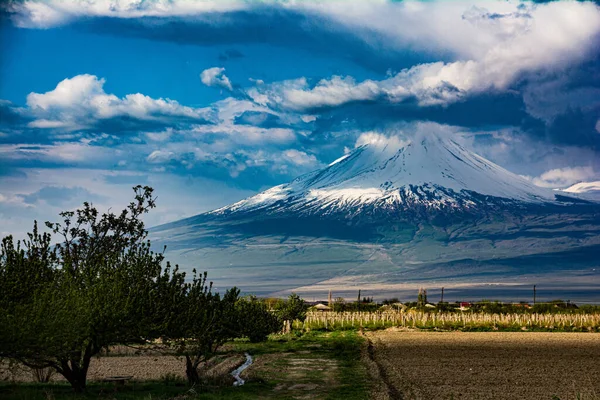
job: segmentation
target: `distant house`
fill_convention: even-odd
[[[472,304],[468,302],[460,302],[459,304],[459,308],[461,311],[465,311],[470,309],[472,306]]]
[[[319,303],[312,307],[312,308],[318,311],[330,311],[331,309],[332,308],[321,303]]]

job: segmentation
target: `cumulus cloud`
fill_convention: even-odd
[[[160,150],[156,150],[149,154],[146,160],[150,163],[155,164],[160,164],[168,162],[173,160],[176,159],[175,155],[173,152],[169,151]]]
[[[405,140],[396,135],[389,136],[376,132],[366,132],[361,134],[356,140],[355,147],[360,147],[366,145],[373,146],[381,148],[390,147],[394,153],[398,149],[406,146],[410,144],[410,140]]]
[[[311,88],[307,80],[303,78],[281,82],[269,85],[259,85],[255,88],[251,88],[248,93],[253,100],[259,104],[286,108],[294,110],[301,110],[315,108],[337,106],[348,102],[370,100],[377,98],[382,92],[377,82],[369,80],[357,84],[352,77],[334,76],[330,79],[323,79]]]
[[[300,166],[315,166],[319,165],[319,163],[314,155],[301,151],[294,149],[289,149],[282,153],[285,158],[294,164]]]
[[[584,167],[573,167],[561,168],[549,170],[541,174],[539,177],[529,178],[535,184],[542,187],[557,188],[565,188],[580,182],[592,180],[600,175],[592,167],[586,166]]]
[[[395,3],[379,3],[364,5],[353,3],[343,7],[337,2],[318,3],[306,2],[301,6],[312,11],[326,14],[345,25],[379,31],[389,39],[385,46],[412,47],[434,51],[450,51],[455,60],[419,64],[401,71],[386,79],[357,82],[351,77],[332,76],[311,86],[304,78],[259,86],[248,93],[259,104],[273,104],[296,110],[336,106],[353,101],[372,100],[384,97],[391,102],[399,102],[415,97],[422,106],[445,105],[462,100],[467,96],[492,90],[505,92],[527,74],[545,74],[563,70],[594,55],[600,33],[600,8],[591,3],[553,3],[542,5],[506,2],[483,2],[478,6],[463,2]],[[596,95],[597,89],[582,89],[579,94],[587,98]]]
[[[45,93],[30,93],[27,97],[28,110],[35,119],[29,123],[29,127],[40,128],[63,128],[72,130],[89,128],[93,126],[99,121],[126,117],[143,121],[159,121],[166,118],[182,118],[199,121],[206,121],[210,116],[209,110],[184,106],[173,100],[160,98],[154,99],[141,93],[129,94],[122,98],[106,93],[103,88],[105,80],[93,75],[85,74],[69,78],[58,83],[55,89]]]
[[[328,32],[363,41],[371,50],[372,55],[409,50],[427,53],[443,61],[413,65],[386,79],[357,82],[351,77],[336,76],[310,84],[304,79],[286,81],[255,90],[249,93],[258,104],[269,104],[294,110],[338,106],[349,102],[371,100],[383,97],[394,103],[414,98],[423,106],[447,105],[490,90],[508,91],[526,75],[539,76],[573,66],[594,54],[600,33],[600,8],[592,2],[550,2],[541,4],[507,1],[400,2],[375,0],[367,1],[323,1],[282,2],[274,0],[257,3],[240,0],[191,2],[187,0],[154,1],[124,0],[111,1],[51,0],[43,2],[27,0],[11,3],[10,9],[20,25],[34,27],[46,27],[69,22],[80,18],[99,17],[127,21],[133,18],[152,17],[156,24],[151,24],[153,39],[180,40],[167,32],[155,31],[162,21],[173,21],[174,17],[195,17],[186,19],[184,27],[205,26],[229,32],[237,26],[243,27],[239,32],[225,35],[231,41],[276,41],[280,44],[287,39],[302,43],[296,35],[303,31],[308,38],[314,30],[327,25]],[[255,24],[260,24],[273,15],[290,17],[289,21],[306,20],[297,16],[303,16],[315,22],[298,28],[292,36],[286,35],[287,26],[275,26],[280,35],[249,35]],[[232,90],[232,84],[221,67],[213,67],[202,72],[201,79],[207,85]],[[558,99],[549,107],[528,107],[536,118],[545,109],[568,107],[562,99]],[[589,98],[598,94],[594,90],[583,88],[568,98]],[[531,89],[530,96],[541,92]],[[37,125],[49,125],[47,120]],[[198,36],[213,38],[211,34]]]
[[[215,67],[204,70],[200,73],[200,78],[203,84],[210,87],[214,86],[217,87],[221,87],[226,89],[232,92],[233,88],[232,85],[228,77],[224,74],[225,68],[219,67]]]

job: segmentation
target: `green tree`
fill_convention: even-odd
[[[236,305],[238,324],[238,331],[241,336],[246,337],[252,342],[259,342],[267,340],[269,334],[280,332],[283,328],[283,321],[274,313],[269,310],[265,302],[253,296],[249,296],[244,298],[239,299]]]
[[[168,322],[174,319],[172,303],[165,302],[165,298],[178,291],[185,276],[169,266],[162,268],[163,255],[152,252],[141,217],[156,205],[152,188],[136,186],[134,200],[119,215],[109,212],[101,214],[87,201],[80,210],[61,213],[62,223],[46,223],[52,234],[39,232],[35,222],[33,231],[23,243],[9,236],[3,239],[0,254],[0,356],[15,360],[33,368],[51,367],[64,376],[76,391],[85,391],[88,368],[92,357],[103,349],[115,344],[140,342],[158,336]],[[53,234],[58,236],[58,244],[52,245]]]
[[[341,297],[337,297],[336,299],[335,297],[332,307],[333,311],[338,312],[340,312],[347,311],[352,305],[346,303],[345,299]]]
[[[290,321],[298,320],[303,321],[306,319],[306,313],[309,307],[309,306],[300,296],[295,293],[291,293],[288,298],[289,299],[284,300],[280,299],[275,305],[274,309],[279,318],[283,321],[289,320]]]
[[[178,354],[183,355],[186,361],[186,376],[190,385],[195,385],[201,382],[198,368],[201,363],[210,359],[223,344],[227,341],[240,336],[236,310],[236,304],[240,291],[235,287],[228,290],[221,298],[220,294],[212,292],[212,282],[207,283],[207,274],[198,275],[194,269],[192,282],[181,284],[181,290],[174,292],[175,299],[169,303],[174,305],[174,310],[164,314],[173,315],[164,326],[162,338],[164,342],[174,346]]]

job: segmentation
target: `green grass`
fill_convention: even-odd
[[[228,351],[249,352],[255,359],[269,355],[274,361],[272,365],[273,371],[240,387],[207,387],[190,389],[186,384],[175,379],[167,379],[155,382],[131,382],[121,388],[110,384],[90,382],[85,394],[75,394],[69,385],[63,383],[45,384],[20,384],[0,383],[0,398],[4,400],[45,400],[78,399],[154,400],[179,399],[291,399],[308,392],[301,393],[290,390],[278,392],[274,390],[278,383],[285,382],[286,377],[278,369],[294,358],[334,360],[337,364],[335,377],[336,385],[322,385],[322,377],[318,372],[308,371],[301,377],[300,383],[320,383],[321,390],[318,398],[329,399],[360,400],[368,398],[369,384],[366,371],[360,361],[360,355],[363,338],[354,331],[342,332],[312,332],[301,334],[297,332],[289,335],[274,336],[264,343],[251,343],[247,341],[234,341],[228,347]]]

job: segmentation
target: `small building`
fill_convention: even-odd
[[[318,311],[330,311],[331,309],[332,308],[321,303],[319,303],[314,306],[313,305],[313,309],[317,310]]]

